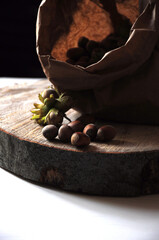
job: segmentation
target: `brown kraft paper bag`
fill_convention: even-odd
[[[49,81],[61,90],[71,95],[74,99],[74,108],[82,113],[94,114],[98,117],[105,120],[110,121],[122,122],[140,124],[159,124],[159,1],[155,0],[150,0],[143,11],[136,20],[131,29],[129,38],[126,43],[122,46],[106,53],[102,59],[96,63],[86,67],[75,66],[65,62],[64,55],[66,49],[75,45],[76,35],[83,36],[82,27],[74,24],[75,17],[80,23],[80,11],[73,0],[68,1],[68,6],[70,10],[69,14],[57,0],[43,0],[39,8],[37,20],[37,53],[44,72]],[[93,33],[91,29],[90,35],[97,31],[95,28]],[[84,1],[88,4],[87,0]]]

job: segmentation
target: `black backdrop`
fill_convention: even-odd
[[[26,77],[45,77],[42,70],[36,53],[35,34],[35,30],[37,13],[38,7],[41,1],[39,0],[1,0],[0,3],[0,76]]]

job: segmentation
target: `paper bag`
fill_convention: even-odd
[[[83,113],[89,113],[108,121],[112,121],[141,124],[159,124],[159,1],[155,0],[150,0],[131,28],[130,35],[126,43],[122,46],[106,53],[102,59],[86,68],[69,64],[64,59],[63,51],[65,47],[70,47],[75,44],[74,40],[78,34],[83,34],[84,28],[79,24],[79,30],[77,24],[73,25],[75,17],[79,20],[75,22],[80,23],[81,15],[79,5],[82,1],[73,0],[65,1],[66,5],[62,5],[62,1],[52,0],[45,0],[40,4],[37,20],[37,51],[43,70],[50,82],[63,91],[71,95],[74,99],[74,108]],[[91,30],[92,37],[98,38],[97,29]],[[89,11],[94,11],[90,8],[83,8]],[[98,17],[104,16],[100,13]],[[76,34],[71,33],[76,30]],[[85,4],[90,2],[86,0]],[[51,52],[55,51],[55,55]],[[58,56],[63,58],[59,59]],[[88,24],[91,26],[91,22]]]

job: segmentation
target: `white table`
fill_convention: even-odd
[[[49,188],[42,187],[28,182],[0,168],[0,240],[74,240],[159,240],[159,195],[155,195],[133,198],[117,198],[90,196],[68,193]],[[17,82],[22,82],[29,81],[26,79],[14,79],[0,78],[0,87]],[[29,80],[30,82],[36,80]]]

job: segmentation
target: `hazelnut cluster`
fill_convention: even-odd
[[[112,140],[116,134],[116,130],[113,126],[109,125],[105,125],[98,128],[92,115],[84,115],[80,117],[76,120],[72,121],[67,117],[66,112],[72,107],[73,103],[73,99],[69,96],[68,96],[63,93],[59,93],[57,89],[55,89],[51,86],[50,88],[46,89],[40,94],[38,96],[41,102],[40,104],[34,103],[34,109],[30,110],[33,114],[31,119],[36,121],[38,124],[43,126],[42,133],[44,137],[50,141],[54,140],[57,136],[60,141],[65,142],[71,142],[71,144],[78,147],[82,146],[86,146],[90,144],[90,142],[95,140],[99,141],[103,141],[103,142]],[[67,124],[62,124],[64,117],[70,122]]]
[[[105,125],[98,128],[96,124],[93,123],[85,124],[81,120],[71,121],[70,123],[61,125],[58,130],[58,127],[54,125],[48,125],[43,128],[42,131],[43,136],[50,141],[54,140],[57,136],[60,141],[67,143],[71,142],[71,144],[77,147],[80,147],[89,145],[91,141],[96,141],[94,140],[105,142],[112,140],[115,136],[116,134],[116,130],[113,126],[109,125]]]
[[[38,96],[41,103],[40,104],[36,103],[34,103],[34,108],[30,111],[33,113],[32,120],[36,120],[37,123],[41,125],[52,124],[56,126],[59,126],[62,122],[64,117],[68,119],[65,113],[67,111],[72,107],[73,103],[73,101],[71,97],[63,93],[59,93],[59,91],[51,86],[50,88],[46,89],[41,93]]]
[[[86,67],[92,64],[97,62],[104,56],[106,52],[110,52],[109,51],[124,45],[127,39],[118,35],[118,34],[113,33],[109,35],[101,41],[99,42],[92,40],[90,40],[86,37],[80,37],[78,41],[78,46],[73,48],[68,49],[67,53],[66,54],[67,58],[66,62],[71,64],[74,65],[79,65],[83,67]]]

